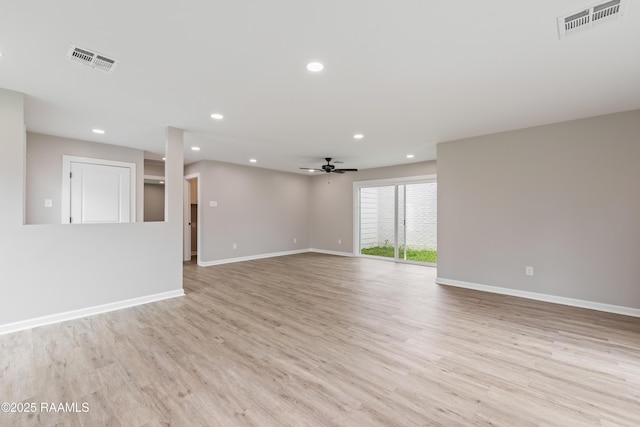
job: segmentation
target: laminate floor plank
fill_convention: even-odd
[[[88,403],[89,412],[0,413],[0,426],[470,426],[640,426],[640,319],[500,295],[435,285],[435,268],[310,253],[202,268],[186,262],[183,281],[187,296],[0,336],[0,402]]]

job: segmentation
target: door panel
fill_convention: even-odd
[[[198,217],[197,213],[198,209],[198,205],[191,202],[191,253],[194,254],[197,252],[197,231]]]
[[[399,258],[406,261],[421,262],[435,264],[437,260],[436,217],[436,182],[422,183],[402,185],[398,187],[402,200],[398,208],[403,212],[399,218]]]
[[[359,245],[361,254],[375,256],[379,256],[391,258],[395,257],[394,249],[395,243],[395,211],[394,207],[395,191],[395,186],[382,186],[378,187],[368,187],[360,189],[360,240]]]
[[[123,223],[131,221],[131,169],[126,167],[103,165],[75,162],[71,162],[71,194],[70,198],[71,212],[71,223]]]

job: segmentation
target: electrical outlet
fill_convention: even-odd
[[[298,243],[297,242],[297,238],[294,238],[293,241],[294,244]]]
[[[525,269],[525,275],[529,276],[533,276],[534,274],[534,268],[531,266],[526,266]]]
[[[338,244],[341,245],[341,239],[338,239]]]
[[[237,244],[235,243],[233,243],[232,247],[233,249],[237,249]]]

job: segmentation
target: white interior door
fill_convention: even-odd
[[[131,222],[131,172],[129,168],[122,167],[71,162],[71,223],[118,223]]]
[[[85,158],[63,155],[62,223],[86,224],[105,223],[120,223],[135,222],[135,199],[136,165],[132,163]]]

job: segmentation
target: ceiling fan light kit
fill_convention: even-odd
[[[303,167],[299,168],[311,172],[318,172],[333,173],[337,173],[341,174],[347,172],[357,172],[359,169],[349,168],[337,168],[333,165],[331,163],[332,158],[325,158],[328,164],[322,165],[320,169],[314,169]],[[342,163],[338,161],[334,161],[334,163]]]

